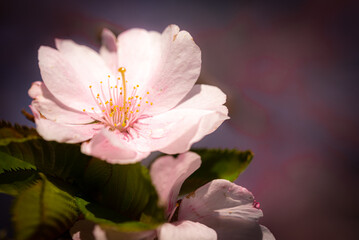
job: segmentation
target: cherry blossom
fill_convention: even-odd
[[[151,176],[153,183],[157,190],[160,200],[159,204],[167,208],[166,216],[169,222],[162,225],[157,231],[158,239],[219,239],[274,240],[274,237],[268,229],[258,223],[258,219],[263,216],[263,214],[253,196],[247,189],[223,179],[217,179],[210,182],[199,188],[181,199],[179,204],[177,204],[178,196],[179,191],[183,183],[201,164],[200,156],[192,152],[189,152],[179,155],[178,159],[171,156],[165,156],[160,158],[154,162],[151,168]],[[177,207],[179,207],[177,219],[173,218]]]
[[[201,239],[204,240],[221,239],[228,240],[236,239],[255,240],[275,240],[273,234],[265,227],[258,223],[258,219],[263,216],[262,211],[251,193],[247,189],[225,180],[221,179],[214,180],[208,183],[182,198],[178,198],[179,191],[183,183],[201,164],[200,156],[192,152],[188,152],[179,155],[177,158],[170,156],[165,156],[158,159],[152,164],[150,172],[153,183],[158,193],[159,199],[159,205],[163,206],[166,210],[165,216],[168,222],[163,224],[155,231],[150,231],[130,234],[106,230],[102,230],[100,226],[92,224],[92,228],[89,228],[85,220],[79,221],[72,230],[73,238],[78,240],[82,239],[81,234],[85,235],[90,233],[97,240],[107,240],[120,239],[125,236],[128,239],[140,239],[179,240]]]
[[[45,139],[68,143],[82,143],[82,152],[105,160],[111,163],[127,164],[139,161],[147,157],[153,150],[169,154],[181,153],[189,150],[192,144],[198,141],[218,128],[224,120],[228,119],[228,111],[224,104],[226,100],[225,94],[217,87],[206,85],[195,85],[201,70],[201,52],[188,32],[179,30],[177,25],[169,25],[162,34],[142,29],[131,29],[122,33],[117,37],[106,28],[102,33],[102,44],[99,54],[88,47],[77,44],[70,40],[56,40],[56,49],[44,46],[40,47],[38,56],[41,75],[43,82],[34,82],[29,91],[29,95],[33,98],[31,106],[39,134]]]

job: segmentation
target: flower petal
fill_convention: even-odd
[[[100,54],[101,56],[104,60],[109,68],[112,72],[112,73],[116,73],[118,67],[117,50],[117,40],[115,35],[109,30],[105,28],[102,32],[102,45],[100,49]]]
[[[129,89],[138,84],[140,85],[140,90],[145,91],[146,87],[147,87],[146,82],[153,74],[156,70],[161,54],[160,44],[161,42],[161,37],[160,33],[156,32],[149,32],[143,29],[134,28],[123,32],[119,35],[117,39],[118,59],[118,67],[126,67],[126,78],[128,81]]]
[[[37,127],[37,131],[45,140],[50,141],[54,141],[68,143],[77,143],[85,141],[89,139],[104,126],[97,124],[75,125],[60,123],[55,122],[42,117],[36,108],[30,105],[30,107],[34,115],[35,121]]]
[[[97,134],[88,142],[84,142],[81,147],[81,151],[86,154],[94,156],[113,164],[129,164],[137,162],[147,157],[151,152],[142,152],[137,150],[135,144],[131,144],[127,138],[125,134],[118,131],[111,131],[105,128]]]
[[[146,138],[151,150],[158,150],[168,154],[175,154],[187,151],[189,150],[192,144],[200,140],[205,136],[213,132],[221,125],[224,120],[228,119],[228,109],[222,105],[225,100],[225,95],[218,88],[206,85],[196,85],[182,102],[172,110],[155,116],[142,119],[138,121],[140,130],[150,132],[150,134]]]
[[[191,89],[198,78],[201,66],[201,53],[199,48],[194,42],[190,34],[185,31],[180,31],[177,25],[169,25],[161,35],[154,32],[149,32],[139,29],[134,29],[126,31],[120,34],[118,38],[118,46],[119,66],[123,66],[127,69],[126,76],[130,83],[140,85],[139,91],[139,95],[145,95],[148,90],[149,94],[149,99],[153,104],[146,112],[150,115],[168,110],[179,103]]]
[[[93,231],[94,239],[97,240],[108,240],[111,238],[107,238],[106,233],[104,230],[103,231],[99,225],[95,225]]]
[[[220,239],[227,239],[236,236],[236,239],[262,239],[262,232],[257,220],[263,215],[261,210],[253,207],[254,196],[246,189],[228,181],[220,179],[221,180],[215,180],[201,187],[191,194],[183,198],[179,211],[178,220],[186,220],[197,221],[214,229],[217,233]]]
[[[187,221],[182,221],[180,222],[176,222],[172,224],[168,223],[163,224],[162,226],[158,228],[157,233],[159,240],[169,240],[167,239],[176,240],[190,240],[194,239],[203,240],[216,240],[217,236],[216,232],[212,229],[202,224],[197,222]]]
[[[50,92],[60,101],[67,106],[70,106],[77,110],[88,109],[96,105],[89,89],[89,85],[93,85],[93,91],[98,92],[99,85],[100,80],[105,80],[110,72],[105,63],[99,55],[88,47],[78,45],[70,40],[56,40],[57,50],[47,47],[42,46],[39,50],[39,65],[42,78]]]
[[[262,225],[260,225],[262,232],[262,240],[275,240],[275,238],[273,234],[271,233],[269,229]]]
[[[136,240],[155,239],[156,234],[155,230],[151,230],[136,232],[122,232],[111,229],[111,228],[107,229],[103,229],[98,225],[96,225],[93,232],[94,236],[95,236],[95,240],[117,240],[121,239],[132,240]]]
[[[209,85],[201,84],[196,84],[186,96],[176,107],[178,109],[186,109],[191,108],[200,109],[215,110],[219,107],[220,108],[226,101],[226,95],[217,87]]]
[[[86,220],[80,220],[76,222],[75,223],[71,228],[69,232],[72,237],[73,240],[95,240],[94,235],[93,237],[93,232],[92,234],[95,225],[93,222]],[[101,239],[96,239],[96,240],[100,240]]]
[[[172,212],[176,204],[178,195],[181,187],[183,183],[194,171],[198,169],[201,163],[200,156],[197,154],[192,152],[189,152],[181,154],[176,158],[169,156],[165,156],[161,157],[154,162],[151,167],[150,172],[152,182],[156,189],[159,196],[159,204],[167,208],[167,216]]]
[[[72,124],[81,124],[93,122],[92,118],[82,111],[78,111],[67,106],[66,106],[55,98],[48,90],[43,82],[38,81],[34,82],[29,90],[30,97],[36,99],[32,101],[32,106],[38,110],[46,119],[51,120],[57,122]]]

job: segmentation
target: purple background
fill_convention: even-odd
[[[172,22],[190,32],[201,49],[203,58],[201,81],[219,87],[227,93],[231,119],[196,146],[202,146],[250,149],[256,154],[252,163],[236,182],[252,191],[264,212],[261,223],[269,227],[277,239],[354,239],[359,225],[358,165],[358,88],[359,64],[358,7],[349,1],[290,1],[231,1],[133,1],[62,1],[2,1],[0,5],[1,54],[0,61],[0,119],[31,125],[19,112],[31,102],[26,92],[33,81],[41,80],[37,63],[37,50],[40,45],[54,46],[53,38],[70,38],[95,48],[99,48],[99,35],[104,26],[118,33],[125,29],[137,27],[160,31]],[[0,228],[8,228],[9,210],[9,197],[0,194],[1,207]]]

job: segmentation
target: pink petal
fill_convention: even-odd
[[[78,45],[69,40],[57,40],[56,43],[59,51],[51,48],[42,46],[39,50],[39,65],[42,78],[50,92],[54,95],[54,97],[67,106],[70,106],[75,109],[81,111],[84,109],[89,109],[95,105],[89,86],[92,85],[94,92],[98,92],[99,82],[107,79],[107,76],[110,72],[103,60],[97,53],[87,47]]]
[[[73,240],[81,240],[94,239],[92,232],[94,228],[95,224],[93,222],[86,220],[80,220],[76,222],[75,223],[72,227],[69,232],[72,237]]]
[[[217,236],[216,232],[212,229],[204,225],[197,222],[187,221],[182,221],[180,222],[176,222],[172,224],[168,223],[163,224],[157,231],[158,239],[161,240],[190,240],[194,239],[205,240],[216,240]]]
[[[164,156],[156,160],[152,165],[150,171],[151,178],[159,196],[159,204],[167,208],[167,216],[172,212],[176,204],[178,195],[181,187],[183,183],[194,171],[198,169],[201,163],[200,156],[197,154],[192,152],[189,152],[181,154],[176,158],[169,156]]]
[[[111,239],[106,236],[106,232],[104,230],[103,231],[99,225],[95,225],[93,232],[94,238],[94,240],[109,240]]]
[[[47,119],[41,116],[37,109],[30,105],[30,107],[34,115],[36,126],[37,131],[45,140],[50,141],[54,141],[66,143],[77,143],[85,141],[93,137],[93,135],[97,133],[104,125],[94,124],[79,125],[58,123]]]
[[[110,70],[114,73],[116,72],[118,67],[117,50],[117,40],[115,35],[109,30],[105,28],[102,32],[102,46],[100,49],[100,54],[102,58],[103,58]]]
[[[75,110],[65,105],[59,101],[51,94],[43,83],[39,81],[34,82],[29,90],[30,97],[36,99],[32,101],[32,106],[38,110],[46,119],[61,123],[76,124],[81,124],[93,122],[92,118],[82,111]]]
[[[222,107],[222,106],[226,101],[226,95],[217,87],[209,85],[201,84],[195,84],[191,90],[185,97],[176,107],[178,109],[186,109],[190,108],[201,109],[214,110],[218,107]],[[228,111],[224,111],[225,113]]]
[[[141,240],[139,239],[146,240],[155,239],[156,234],[155,230],[151,230],[138,232],[122,232],[114,230],[110,228],[106,229],[102,229],[99,225],[96,225],[93,232],[94,238],[94,240],[118,240],[122,239],[131,240]]]
[[[149,145],[152,150],[159,150],[168,154],[174,154],[184,152],[189,150],[192,144],[200,140],[205,136],[213,132],[221,125],[224,120],[228,119],[228,109],[222,105],[225,101],[225,95],[218,88],[206,85],[196,85],[181,103],[173,109],[167,112],[151,117],[139,120],[140,127],[142,131],[146,131],[145,128],[149,128],[151,133],[147,136]]]
[[[170,25],[164,31],[161,35],[154,32],[149,32],[139,29],[134,29],[126,31],[120,34],[118,38],[118,43],[119,65],[127,69],[126,76],[129,80],[129,84],[139,84],[139,95],[146,95],[147,91],[149,92],[149,100],[154,103],[146,112],[150,115],[168,110],[176,105],[191,89],[198,78],[201,66],[201,52],[189,33],[185,31],[179,31],[178,26]]]
[[[262,232],[262,236],[263,234],[262,240],[275,240],[275,238],[273,234],[271,233],[269,229],[262,225],[260,225]]]
[[[198,189],[193,193],[183,198],[179,211],[178,220],[186,220],[197,221],[214,229],[217,233],[220,239],[248,239],[261,239],[262,235],[261,229],[257,221],[263,215],[261,210],[253,207],[254,196],[246,189],[228,181],[220,179],[221,180],[215,180],[205,185]]]
[[[111,131],[105,128],[97,134],[88,142],[84,142],[81,147],[81,151],[86,154],[97,157],[106,161],[113,164],[129,164],[138,162],[147,157],[151,152],[141,152],[136,149],[136,145],[131,143],[127,138],[125,134],[118,131]]]
[[[111,240],[124,239],[128,240],[149,239],[154,239],[156,234],[155,230],[144,231],[140,232],[120,232],[115,230],[103,228],[90,221],[86,220],[78,220],[70,230],[70,234],[74,240],[87,240],[91,239],[96,240]]]
[[[149,32],[143,29],[138,29],[134,28],[123,32],[119,35],[117,40],[118,58],[118,67],[126,67],[126,78],[128,81],[128,89],[132,89],[132,87],[138,84],[140,89],[139,89],[142,93],[146,91],[147,87],[146,81],[153,75],[156,70],[161,54],[160,44],[161,42],[161,35],[157,32]]]

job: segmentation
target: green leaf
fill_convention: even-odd
[[[39,176],[36,170],[30,169],[20,169],[16,170],[6,171],[1,174],[0,175],[0,192],[14,196],[18,195],[20,192],[32,185],[35,181],[39,179]]]
[[[35,139],[40,138],[35,129],[17,125],[14,126],[8,122],[0,120],[0,148],[7,148],[3,147],[13,142],[20,143],[26,141],[30,139]],[[22,169],[37,169],[32,164],[22,161],[15,157],[9,156],[4,152],[0,151],[0,174],[6,170],[11,171],[9,170]]]
[[[9,171],[19,169],[31,169],[35,170],[36,168],[35,166],[27,162],[25,162],[19,159],[1,151],[2,147],[0,145],[0,174],[6,171]]]
[[[139,163],[126,165],[113,164],[109,164],[98,159],[92,159],[87,168],[84,175],[84,184],[86,188],[91,190],[90,195],[94,197],[97,202],[122,215],[127,216],[135,220],[140,218],[143,212],[155,218],[150,221],[162,221],[163,215],[163,209],[157,207],[157,194],[153,186],[147,169]]]
[[[57,177],[71,183],[75,179],[80,179],[91,157],[81,153],[79,145],[73,144],[68,144],[53,142],[49,142],[42,139],[36,139],[34,140],[29,140],[21,142],[12,142],[4,146],[0,146],[0,172],[6,170],[19,168],[28,169],[33,169],[36,167],[37,170],[46,174]]]
[[[215,179],[225,179],[231,181],[236,180],[240,173],[244,171],[252,160],[253,156],[252,151],[225,150],[215,149],[192,149],[191,151],[195,152],[201,156],[202,163],[199,169],[192,174],[183,184],[181,189],[180,194],[186,194],[195,191],[199,187]]]
[[[5,170],[18,169],[35,169],[35,167],[40,171],[52,176],[58,177],[66,181],[71,181],[75,178],[81,178],[84,171],[91,157],[81,153],[79,144],[68,144],[53,142],[49,142],[42,139],[37,133],[35,129],[17,125],[14,126],[9,123],[4,121],[0,121],[0,174]]]
[[[78,215],[77,206],[73,197],[53,184],[42,174],[40,174],[41,179],[31,186],[20,193],[14,203],[13,208],[13,222],[17,240],[28,240],[32,239],[36,240],[49,239],[55,239],[71,227],[77,219]]]
[[[0,120],[0,146],[9,144],[11,142],[21,142],[26,141],[32,139],[36,139],[40,138],[40,137],[34,128],[30,128],[25,126],[21,126],[16,124],[14,126],[10,123],[5,121]]]
[[[87,200],[80,198],[76,198],[76,202],[79,209],[83,214],[85,219],[89,220],[95,223],[100,225],[103,230],[109,229],[121,232],[138,232],[156,229],[160,223],[149,223],[138,221],[133,220],[125,216],[115,212],[96,203],[88,202]]]

